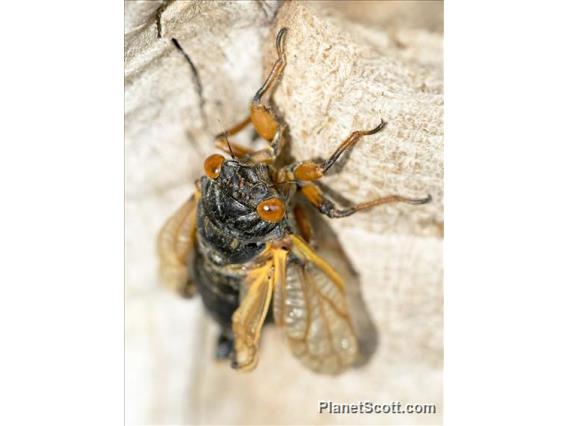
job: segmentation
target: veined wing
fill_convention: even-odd
[[[187,297],[191,297],[195,292],[195,285],[192,279],[189,275],[188,265],[193,257],[195,248],[196,236],[196,215],[198,202],[201,194],[197,192],[188,200],[169,218],[160,231],[157,241],[157,245],[160,267],[160,275],[162,280],[166,286],[174,290]]]
[[[315,253],[299,236],[291,235],[293,244],[292,251],[300,261],[288,261],[285,281],[276,286],[274,296],[274,310],[275,322],[285,329],[292,353],[311,369],[319,373],[336,374],[351,366],[357,358],[358,352],[357,340],[348,310],[343,281],[330,265]]]

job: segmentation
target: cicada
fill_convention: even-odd
[[[157,237],[161,276],[166,283],[187,298],[198,292],[208,312],[219,325],[221,330],[217,346],[217,358],[230,358],[234,369],[250,372],[258,364],[261,330],[270,311],[276,325],[282,329],[293,355],[309,368],[319,373],[336,374],[350,367],[358,358],[358,340],[350,314],[346,294],[346,283],[331,265],[317,253],[312,240],[312,228],[297,198],[303,197],[321,213],[331,218],[343,218],[364,209],[395,202],[423,204],[431,200],[430,196],[416,199],[393,195],[346,207],[339,206],[318,184],[338,159],[362,137],[375,134],[385,127],[383,119],[374,129],[354,131],[325,161],[311,160],[276,166],[286,139],[286,126],[271,107],[271,95],[285,68],[285,40],[288,29],[284,28],[277,33],[276,46],[278,56],[267,78],[251,101],[248,117],[216,137],[216,144],[226,155],[213,154],[204,161],[204,175],[197,180],[195,192],[164,225]],[[267,144],[265,148],[256,150],[230,143],[227,139],[250,124]]]

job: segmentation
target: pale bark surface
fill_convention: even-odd
[[[443,136],[442,7],[438,2],[355,2],[279,3],[266,1],[218,2],[170,2],[163,7],[161,26],[156,23],[159,2],[125,2],[126,195],[126,278],[127,422],[161,424],[434,424],[442,422],[442,340]],[[289,27],[286,49],[289,63],[273,100],[289,127],[291,153],[298,159],[325,157],[353,130],[374,127],[381,118],[389,123],[382,133],[360,140],[339,172],[325,179],[327,185],[350,200],[361,201],[394,193],[410,196],[433,195],[433,202],[425,206],[385,206],[344,219],[328,221],[359,276],[353,286],[365,305],[378,336],[376,350],[364,365],[338,377],[320,377],[302,367],[289,353],[282,335],[273,326],[265,329],[259,366],[251,375],[241,375],[211,359],[217,328],[206,316],[198,298],[187,302],[161,289],[156,275],[155,237],[163,221],[193,192],[193,181],[202,174],[202,160],[213,151],[212,136],[245,116],[248,103],[274,60],[274,34],[283,26]],[[437,404],[437,415],[318,415],[318,400],[341,402],[369,401]],[[176,38],[189,60],[170,41]],[[235,140],[246,142],[250,132]]]

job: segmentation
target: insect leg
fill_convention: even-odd
[[[264,94],[266,94],[271,87],[274,83],[281,75],[285,66],[286,62],[284,47],[285,38],[288,30],[287,28],[282,28],[278,33],[276,39],[276,47],[278,55],[278,59],[274,64],[272,69],[269,75],[259,90],[258,90],[253,99],[253,103],[259,103]]]
[[[269,75],[261,87],[254,96],[250,106],[250,117],[253,125],[259,135],[267,141],[272,142],[271,146],[275,151],[279,148],[274,147],[275,137],[281,128],[281,124],[269,107],[261,101],[266,94],[269,99],[276,82],[280,79],[286,64],[286,60],[284,48],[284,44],[287,31],[287,28],[282,28],[278,33],[276,39],[276,46],[278,58],[274,64]]]
[[[278,128],[276,133],[269,148],[253,152],[250,154],[251,158],[256,162],[267,162],[271,163],[278,157],[283,147],[285,142],[284,133],[286,129],[286,125],[281,123]]]
[[[425,204],[432,200],[431,194],[424,198],[410,198],[397,195],[392,195],[361,203],[351,206],[343,208],[338,207],[335,203],[328,198],[319,187],[312,183],[308,183],[301,186],[300,190],[305,197],[322,213],[331,218],[340,218],[349,216],[358,211],[385,204],[395,203],[399,202],[416,205]]]
[[[344,152],[354,146],[361,137],[376,134],[385,127],[386,123],[385,121],[381,120],[380,124],[373,129],[365,131],[366,130],[355,131],[346,139],[344,140],[331,156],[326,160],[322,162],[306,161],[299,162],[291,166],[295,178],[301,180],[315,180],[320,178],[328,171]]]
[[[276,46],[278,54],[278,58],[273,67],[268,77],[252,99],[250,106],[250,114],[243,120],[231,128],[215,136],[215,146],[227,153],[233,154],[238,158],[247,156],[255,162],[272,162],[279,154],[285,141],[284,136],[285,126],[275,115],[271,110],[270,107],[262,102],[266,94],[270,99],[271,91],[281,76],[286,62],[284,50],[284,44],[287,28],[282,28],[279,32],[276,39]],[[258,135],[270,143],[270,148],[255,151],[237,144],[231,143],[230,149],[225,138],[234,135],[244,129],[251,121]]]
[[[300,205],[296,205],[293,210],[294,218],[299,231],[301,236],[306,242],[310,243],[313,235],[313,231],[308,219],[304,210]]]

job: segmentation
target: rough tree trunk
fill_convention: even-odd
[[[443,158],[442,5],[436,2],[292,2],[248,1],[140,2],[126,1],[125,55],[126,149],[126,255],[127,423],[180,424],[308,424],[401,423],[434,424],[442,422],[442,316]],[[329,223],[358,275],[355,286],[375,333],[371,356],[364,365],[337,377],[320,377],[305,369],[290,355],[279,331],[271,326],[264,330],[259,368],[244,376],[211,359],[217,327],[205,316],[199,299],[182,300],[160,288],[156,274],[155,235],[165,219],[191,193],[194,180],[202,174],[202,160],[213,151],[212,136],[245,116],[248,104],[274,59],[274,35],[283,26],[290,27],[286,45],[288,64],[273,100],[289,127],[291,154],[297,159],[325,157],[353,130],[374,127],[381,118],[389,123],[382,133],[360,140],[339,172],[324,180],[332,190],[356,202],[394,193],[411,196],[433,195],[433,203],[424,206],[392,205]],[[318,415],[318,400],[341,402],[369,401],[437,404],[437,415]],[[251,132],[237,139],[245,143]],[[183,53],[171,40],[176,39]]]

